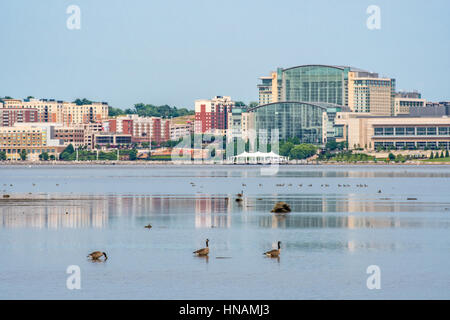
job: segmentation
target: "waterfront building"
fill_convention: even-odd
[[[203,133],[218,134],[225,135],[228,124],[228,113],[233,109],[235,102],[231,100],[231,98],[227,96],[217,96],[210,100],[204,99],[195,101],[195,111],[194,132],[198,134]]]
[[[65,147],[60,140],[55,138],[55,125],[50,124],[32,123],[17,123],[13,126],[9,127],[0,127],[0,151],[5,151],[8,160],[20,160],[20,154],[24,149],[27,154],[27,159],[33,161],[38,160],[40,154],[46,152],[50,155],[54,155],[56,159],[59,154]]]
[[[54,134],[54,138],[62,141],[62,144],[67,145],[71,144],[76,148],[80,147],[85,145],[85,131],[83,127],[77,127],[71,126],[73,127],[63,126],[55,126]]]
[[[376,150],[380,148],[405,149],[409,150],[420,149],[450,149],[450,118],[446,116],[440,117],[422,117],[400,116],[396,117],[376,116],[365,115],[353,113],[342,112],[336,114],[335,126],[342,126],[343,137],[335,141],[346,141],[350,149],[362,148],[369,150]]]
[[[170,120],[157,117],[142,117],[135,114],[129,115],[119,116],[114,119],[110,119],[108,122],[108,132],[127,134],[132,136],[132,140],[137,143],[148,142],[159,143],[170,140]]]
[[[399,92],[395,93],[394,102],[394,115],[401,115],[410,114],[411,108],[424,108],[427,104],[426,100],[421,98],[421,94],[416,91],[413,92]]]
[[[256,106],[248,110],[250,121],[250,128],[255,130],[256,134],[262,139],[270,140],[273,132],[277,128],[279,133],[278,140],[285,140],[296,137],[303,143],[321,144],[326,143],[327,137],[323,130],[333,132],[331,137],[335,138],[339,136],[339,131],[328,129],[329,121],[333,122],[335,113],[342,111],[343,106],[321,102],[299,102],[285,101]],[[266,138],[262,137],[263,133],[267,135]],[[329,114],[324,118],[324,113]]]
[[[276,102],[285,101],[308,102],[324,102],[349,107],[352,111],[362,113],[367,113],[379,115],[392,115],[394,108],[395,79],[387,78],[379,78],[378,74],[364,70],[348,66],[316,65],[303,65],[284,69],[278,67],[277,72],[272,72],[270,77],[261,77],[261,82],[258,86],[260,98],[260,105],[267,101]]]
[[[119,146],[130,145],[132,142],[132,136],[129,134],[115,133],[103,132],[99,132],[94,134],[94,146],[102,146],[100,147],[106,146],[115,147]]]
[[[101,122],[90,122],[92,123],[82,124],[82,127],[84,131],[84,140],[83,145],[87,147],[88,149],[92,149],[94,146],[94,137],[95,133],[102,132],[103,130],[103,123]]]

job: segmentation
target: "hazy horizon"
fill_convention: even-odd
[[[235,101],[258,101],[258,77],[267,75],[278,67],[284,68],[306,64],[348,65],[372,71],[396,79],[396,90],[419,91],[424,99],[431,101],[450,100],[447,74],[450,69],[449,23],[447,15],[450,10],[450,1],[421,2],[415,1],[364,1],[350,0],[338,5],[331,1],[228,1],[186,1],[176,0],[168,2],[126,1],[66,1],[48,0],[39,2],[3,0],[0,5],[2,49],[0,53],[2,68],[0,79],[0,96],[48,98],[71,101],[80,98],[108,102],[111,106],[124,109],[132,107],[136,103],[166,104],[180,108],[193,109],[194,100],[221,95],[231,96]],[[381,8],[381,30],[369,30],[365,24],[369,15],[365,11],[370,4]],[[65,12],[69,5],[78,5],[81,10],[81,30],[69,30],[65,24],[70,15]]]

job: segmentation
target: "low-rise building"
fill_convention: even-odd
[[[415,117],[407,116],[389,117],[360,115],[353,113],[338,113],[335,120],[336,125],[342,125],[343,129],[343,138],[336,141],[346,141],[350,149],[362,148],[367,150],[388,149],[404,149],[408,150],[423,149],[443,149],[448,150],[450,147],[450,118],[446,116],[440,117]]]
[[[94,134],[94,146],[119,146],[130,145],[132,142],[132,137],[130,134],[114,133],[103,132],[99,132]]]
[[[59,154],[65,147],[60,140],[55,138],[55,126],[53,125],[36,123],[25,123],[17,124],[17,122],[14,126],[8,127],[0,127],[0,151],[4,151],[8,160],[19,160],[21,152],[25,151],[27,154],[27,160],[39,160],[39,155],[45,152],[56,157],[57,158]]]
[[[62,126],[60,127],[55,127],[55,131],[54,138],[57,139],[62,140],[63,145],[67,145],[71,144],[76,148],[80,147],[85,145],[85,133],[83,127],[73,127]]]

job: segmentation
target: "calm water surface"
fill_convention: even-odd
[[[0,198],[0,299],[311,299],[450,299],[450,166],[282,166],[275,176],[261,176],[259,166],[72,166],[50,167],[0,166],[0,194],[9,194],[11,198]],[[68,265],[78,265],[81,269],[81,290],[69,290],[66,286]],[[368,265],[378,265],[381,271],[381,290],[369,290],[366,285]],[[294,211],[284,216],[271,215],[270,211],[276,201],[287,201]],[[107,251],[109,258],[105,263],[91,263],[85,256],[95,250]],[[274,246],[278,240],[282,241],[281,259],[268,259],[261,254]],[[210,255],[208,259],[193,256],[191,252],[203,246],[206,238],[210,239]],[[244,190],[244,201],[238,204],[234,195]],[[149,223],[154,226],[151,230],[143,228]]]

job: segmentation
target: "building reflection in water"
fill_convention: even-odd
[[[227,228],[231,227],[231,211],[232,213],[231,199],[227,197],[203,197],[199,196],[195,198],[195,228],[209,228],[213,227],[222,228]]]
[[[101,200],[95,200],[83,199],[81,200],[35,200],[24,202],[17,201],[12,204],[2,204],[0,207],[0,227],[17,228],[31,227],[34,228],[48,228],[52,229],[65,228],[88,228],[86,227],[101,228],[107,224],[108,218],[108,207],[106,202]]]
[[[376,199],[363,199],[351,194],[346,196],[327,194],[329,195],[287,196],[270,195],[263,198],[245,197],[242,202],[236,202],[234,195],[224,196],[211,196],[205,195],[172,197],[168,196],[109,196],[92,198],[84,197],[77,199],[29,199],[0,201],[0,228],[28,227],[39,228],[101,228],[106,226],[110,220],[116,217],[125,217],[138,220],[141,224],[143,219],[155,214],[163,225],[185,224],[192,216],[195,228],[230,228],[233,224],[253,224],[263,228],[344,228],[348,229],[371,228],[420,227],[425,225],[433,227],[433,223],[442,225],[442,221],[418,218],[389,213],[442,211],[450,205],[446,203],[434,204],[423,202],[400,201]],[[284,215],[277,215],[270,213],[274,204],[280,200],[288,202],[294,212]]]

